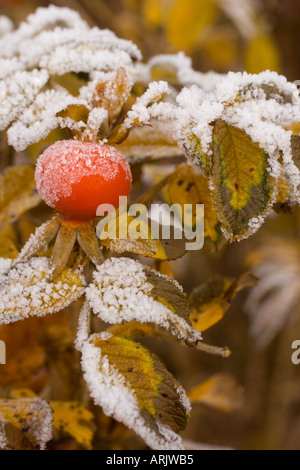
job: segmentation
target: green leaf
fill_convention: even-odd
[[[82,365],[85,372],[85,378],[96,404],[102,406],[104,413],[122,422],[137,433],[151,447],[157,449],[183,449],[182,442],[179,436],[175,434],[186,427],[189,410],[189,402],[180,385],[168,371],[158,358],[140,344],[131,340],[110,335],[107,332],[93,336],[82,348]]]
[[[231,241],[243,239],[250,235],[262,222],[262,217],[266,215],[274,198],[275,182],[269,171],[268,156],[250,137],[247,133],[221,120],[217,120],[214,127],[213,136],[213,155],[212,168],[213,198],[215,202],[219,219],[222,223],[226,237]]]

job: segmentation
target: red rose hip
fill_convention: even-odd
[[[111,204],[117,209],[119,205],[119,196],[129,196],[131,188],[132,178],[130,167],[122,153],[112,146],[73,140],[57,141],[45,150],[37,162],[35,175],[38,192],[43,200],[51,207],[57,210],[67,218],[78,220],[88,220],[95,217],[98,206],[102,204]]]

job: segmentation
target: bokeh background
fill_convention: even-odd
[[[217,373],[232,373],[244,389],[244,403],[238,411],[234,405],[234,393],[231,413],[227,413],[196,405],[185,437],[189,440],[242,449],[300,449],[300,367],[291,363],[292,342],[300,338],[299,288],[300,284],[300,211],[291,212],[283,207],[280,213],[273,213],[261,230],[248,240],[225,247],[220,253],[202,252],[189,254],[184,259],[172,265],[177,278],[188,292],[209,278],[217,275],[234,277],[264,261],[265,257],[273,261],[274,269],[291,276],[294,291],[288,289],[290,283],[271,281],[261,300],[267,309],[266,320],[259,325],[263,329],[272,329],[271,340],[258,347],[257,334],[251,335],[251,323],[245,307],[249,291],[239,294],[230,311],[222,321],[204,335],[206,343],[229,347],[233,354],[227,359],[207,355],[170,343],[164,345],[157,343],[151,344],[186,388],[191,388]],[[29,0],[0,0],[0,13],[8,16],[17,24],[38,7],[52,3],[58,6],[67,6],[78,11],[89,24],[111,29],[119,36],[133,41],[140,47],[145,60],[157,54],[175,53],[181,51],[192,57],[194,68],[203,72],[212,70],[222,73],[245,70],[254,73],[269,69],[282,73],[291,81],[300,80],[299,28],[300,20],[300,1],[296,0],[67,0],[53,2]],[[111,441],[104,432],[103,448],[122,447],[123,427],[104,422],[110,429]],[[20,345],[25,343],[21,333]],[[289,302],[291,296],[297,300]],[[27,341],[31,341],[27,331]],[[279,290],[282,294],[278,299]]]

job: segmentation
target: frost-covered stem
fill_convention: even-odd
[[[91,322],[91,309],[87,300],[86,300],[83,305],[79,316],[78,325],[77,336],[75,342],[75,346],[78,351],[81,351],[84,343],[88,340],[90,334]]]

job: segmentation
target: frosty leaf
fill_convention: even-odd
[[[58,216],[55,217],[41,225],[40,227],[36,228],[35,233],[31,234],[27,242],[22,249],[19,255],[14,264],[23,263],[27,261],[35,254],[40,250],[47,247],[48,243],[50,243],[57,233],[59,229],[60,225]]]
[[[101,81],[97,84],[93,98],[94,106],[103,108],[108,111],[109,124],[112,124],[116,120],[129,96],[132,87],[132,83],[128,76],[126,69],[121,67],[121,68],[107,76],[107,80],[102,82]]]
[[[243,389],[238,384],[235,378],[228,374],[219,374],[212,377],[207,381],[189,391],[188,395],[192,403],[197,403],[202,404],[226,413],[231,413],[240,409],[243,404],[244,398]]]
[[[7,400],[3,399],[0,400],[0,448],[4,449],[21,450],[26,450],[44,449],[46,444],[52,437],[52,412],[48,403],[40,398],[25,398],[23,399],[11,399]]]
[[[222,76],[222,75],[213,72],[203,73],[196,71],[192,68],[192,59],[186,56],[182,51],[176,54],[162,54],[151,58],[148,64],[149,74],[148,81],[155,80],[157,81],[162,80],[166,81],[172,85],[181,85],[188,86],[195,84],[206,91],[211,91]]]
[[[93,429],[93,421],[94,417],[91,412],[78,402],[67,402],[51,401],[50,403],[53,413],[53,427],[61,432],[67,433],[71,436],[81,445],[87,449],[92,449]]]
[[[190,408],[189,402],[182,388],[157,358],[141,345],[133,341],[111,335],[105,332],[94,336],[84,344],[82,352],[82,364],[85,379],[95,403],[103,408],[104,413],[123,423],[138,434],[150,448],[164,450],[183,449],[181,438],[176,433],[185,428]]]
[[[132,130],[125,142],[118,146],[120,150],[128,159],[130,163],[137,163],[151,160],[174,157],[183,157],[184,155],[183,151],[178,148],[176,141],[172,136],[170,126],[164,123],[157,123],[153,122],[151,126],[139,127]]]
[[[80,100],[75,98],[65,90],[60,89],[55,91],[54,89],[38,94],[34,102],[29,106],[18,116],[18,120],[9,128],[7,132],[9,144],[13,146],[17,151],[21,151],[25,149],[29,146],[45,138],[52,130],[57,128],[59,124],[63,127],[68,127],[69,122],[61,121],[57,116],[59,112],[67,107],[72,107],[71,103],[80,103]]]
[[[210,328],[221,320],[230,308],[231,304],[238,292],[245,288],[255,285],[256,277],[249,273],[245,273],[234,281],[228,279],[214,278],[201,286],[193,292],[190,299],[190,303],[193,308],[190,317],[193,327],[202,332],[203,332]]]
[[[221,237],[220,226],[217,215],[213,207],[213,203],[210,191],[208,178],[203,175],[196,169],[187,165],[182,165],[177,168],[168,181],[167,193],[167,197],[171,204],[177,203],[181,205],[182,209],[182,213],[184,213],[184,204],[193,204],[192,227],[193,229],[197,223],[196,214],[196,204],[204,204],[204,229],[205,237],[208,241],[216,246],[222,242]]]
[[[102,245],[117,253],[124,253],[128,252],[160,260],[174,260],[183,256],[186,251],[186,239],[182,230],[170,228],[169,232],[167,237],[163,237],[163,226],[141,215],[137,218],[132,217],[125,213],[118,215],[116,213],[116,219],[112,219],[102,230],[97,229],[98,236]],[[136,232],[132,237],[130,231],[130,225],[133,224]],[[157,233],[157,239],[151,238],[153,233]]]
[[[43,316],[61,310],[83,294],[84,281],[81,275],[77,272],[70,269],[65,269],[57,279],[52,283],[48,281],[51,270],[50,263],[47,258],[33,258],[26,263],[19,263],[8,271],[0,272],[0,291],[1,295],[0,304],[0,324],[5,324],[14,322],[34,315]],[[0,266],[2,268],[2,260]]]
[[[213,134],[214,150],[212,169],[213,193],[217,208],[219,219],[222,223],[225,235],[230,240],[242,239],[253,233],[263,223],[263,218],[269,209],[274,197],[274,180],[269,172],[268,156],[245,132],[227,124],[223,120],[218,120],[215,125]]]
[[[34,169],[28,166],[21,166],[19,167],[8,167],[0,176],[0,228],[9,223],[12,223],[26,211],[36,206],[40,203],[40,198],[35,190]]]
[[[170,93],[170,89],[167,82],[159,81],[161,82],[151,82],[143,95],[137,98],[136,102],[128,113],[121,125],[116,128],[110,139],[110,143],[115,144],[120,144],[126,139],[130,131],[135,127],[141,125],[151,125],[150,121],[152,120],[151,105],[152,105],[162,99],[163,96]]]
[[[0,130],[4,130],[7,126],[19,116],[19,114],[25,110],[27,106],[31,104],[35,97],[46,83],[47,83],[49,76],[46,70],[34,70],[30,72],[15,72],[13,79],[9,77],[0,82]]]
[[[189,311],[186,297],[181,287],[176,281],[150,269],[135,261],[125,258],[111,258],[101,265],[94,274],[94,281],[86,290],[86,297],[94,313],[107,323],[118,323],[136,321],[143,323],[153,322],[169,330],[176,336],[193,344],[202,338],[198,331],[192,329],[189,320]]]

